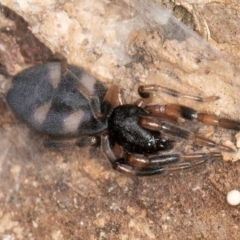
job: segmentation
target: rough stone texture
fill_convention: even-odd
[[[29,32],[21,18],[3,7],[0,17],[0,74],[0,88],[3,95],[0,105],[1,114],[0,119],[0,204],[0,238],[6,239],[145,239],[239,239],[239,207],[230,207],[226,201],[226,193],[230,190],[239,188],[239,162],[231,162],[217,161],[203,167],[182,173],[146,178],[138,178],[122,175],[111,170],[99,149],[80,149],[73,147],[69,149],[47,150],[41,146],[45,137],[20,123],[11,113],[5,104],[4,95],[10,82],[9,77],[29,65],[52,59],[52,53],[59,52],[67,58],[69,62],[83,67],[107,84],[117,83],[124,88],[128,102],[136,98],[136,88],[141,83],[159,83],[191,94],[218,95],[222,98],[218,101],[202,104],[183,99],[177,100],[164,95],[153,100],[161,103],[165,101],[191,105],[199,110],[214,112],[223,116],[239,119],[239,13],[240,9],[238,1],[190,1],[162,1],[163,5],[173,10],[174,15],[210,42],[210,46],[202,39],[197,37],[185,28],[187,37],[180,41],[176,37],[178,33],[172,34],[172,39],[164,39],[157,28],[149,27],[145,21],[155,24],[150,17],[142,21],[136,21],[136,9],[123,1],[41,1],[37,0],[25,1],[1,0],[1,3],[23,17],[29,25]],[[235,144],[234,131],[218,130],[198,124],[189,124],[195,131],[201,127],[200,133],[220,142]],[[226,155],[224,159],[238,159],[238,153],[232,156]],[[35,39],[31,32],[44,44]],[[194,150],[196,146],[188,148]]]

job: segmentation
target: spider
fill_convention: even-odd
[[[117,86],[113,85],[107,89],[104,84],[81,68],[61,62],[51,62],[35,66],[21,72],[13,77],[12,84],[6,96],[7,103],[15,115],[29,126],[52,137],[44,143],[45,147],[63,147],[74,143],[80,147],[100,144],[103,152],[112,168],[123,173],[140,176],[147,176],[186,169],[217,159],[221,159],[221,151],[234,151],[225,145],[218,144],[211,140],[198,135],[188,130],[178,126],[177,121],[180,117],[189,120],[193,120],[218,127],[236,130],[240,130],[240,123],[231,119],[219,118],[215,115],[199,112],[189,107],[177,104],[155,105],[151,104],[153,92],[162,92],[175,97],[185,97],[200,101],[212,101],[218,97],[203,97],[188,95],[160,85],[140,85],[138,91],[140,98],[132,104],[127,104],[124,99],[122,90]],[[165,136],[169,135],[175,139],[192,141],[208,147],[218,149],[214,151],[184,154],[168,152],[174,148],[174,141]]]

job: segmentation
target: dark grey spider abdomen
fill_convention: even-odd
[[[95,119],[90,109],[89,102],[79,91],[79,84],[84,86],[90,94],[98,98],[100,103],[101,103],[107,90],[103,84],[82,69],[68,64],[68,69],[71,73],[71,75],[66,77],[66,75],[61,73],[61,63],[57,62],[53,62],[32,67],[21,72],[14,77],[12,81],[12,85],[6,97],[8,104],[12,110],[19,118],[30,126],[39,131],[54,136],[71,136],[96,134],[106,128],[104,121],[100,121]]]

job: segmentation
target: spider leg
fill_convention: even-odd
[[[83,147],[91,146],[100,145],[100,137],[98,136],[85,136],[78,138],[60,139],[56,138],[52,138],[45,140],[43,144],[45,148],[52,148],[50,149],[57,148],[66,148],[74,146]]]
[[[188,98],[197,101],[202,102],[206,102],[213,101],[219,99],[219,97],[218,96],[214,96],[204,97],[192,95],[180,92],[173,89],[162,86],[160,85],[151,84],[147,85],[143,85],[139,86],[138,91],[139,95],[143,98],[149,98],[151,97],[153,92],[160,92],[165,93],[171,96],[179,98]]]
[[[210,125],[222,128],[235,130],[239,131],[240,129],[240,122],[233,120],[225,118],[220,118],[216,115],[207,113],[199,112],[192,108],[181,105],[175,104],[168,104],[164,105],[151,105],[145,106],[145,109],[150,113],[154,115],[161,114],[168,115],[166,116],[178,118],[181,117],[185,119],[193,121],[194,120],[201,122],[207,125]]]
[[[205,97],[193,95],[188,94],[177,91],[173,89],[162,86],[160,85],[151,84],[147,85],[143,85],[139,86],[138,91],[139,94],[141,98],[137,100],[134,104],[140,107],[152,110],[153,115],[155,110],[156,112],[156,113],[159,117],[164,118],[169,121],[172,122],[177,122],[177,118],[181,116],[178,114],[168,114],[171,110],[165,112],[161,109],[154,110],[154,107],[148,106],[146,105],[151,103],[153,99],[153,93],[155,92],[159,92],[164,93],[177,98],[186,98],[201,102],[205,102],[214,101],[220,98],[217,96],[211,96]],[[164,107],[162,106],[158,106],[162,108]],[[153,105],[156,106],[158,105]]]
[[[107,117],[109,117],[112,112],[117,106],[122,105],[126,103],[122,90],[117,86],[115,85],[111,85],[113,86],[110,86],[105,95],[103,100],[102,107],[102,114]]]
[[[158,131],[163,133],[168,134],[176,138],[180,138],[180,139],[193,141],[197,142],[202,145],[212,148],[217,147],[219,150],[229,152],[233,152],[235,151],[231,148],[227,146],[221,144],[217,144],[217,143],[207,138],[202,137],[197,135],[192,132],[182,128],[174,124],[164,121],[153,116],[143,116],[139,117],[139,125],[140,125],[144,128],[155,131]]]
[[[139,176],[148,176],[177,171],[182,171],[182,170],[194,167],[222,157],[220,152],[198,153],[183,155],[177,153],[173,154],[163,155],[156,155],[147,157],[143,155],[135,154],[131,154],[127,153],[124,157],[117,158],[113,152],[110,146],[109,141],[107,136],[102,136],[101,141],[102,149],[110,164],[113,169],[120,172],[127,174]]]

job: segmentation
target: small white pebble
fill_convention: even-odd
[[[239,204],[240,202],[240,192],[237,190],[232,190],[228,192],[227,196],[227,200],[229,204],[235,206]]]

